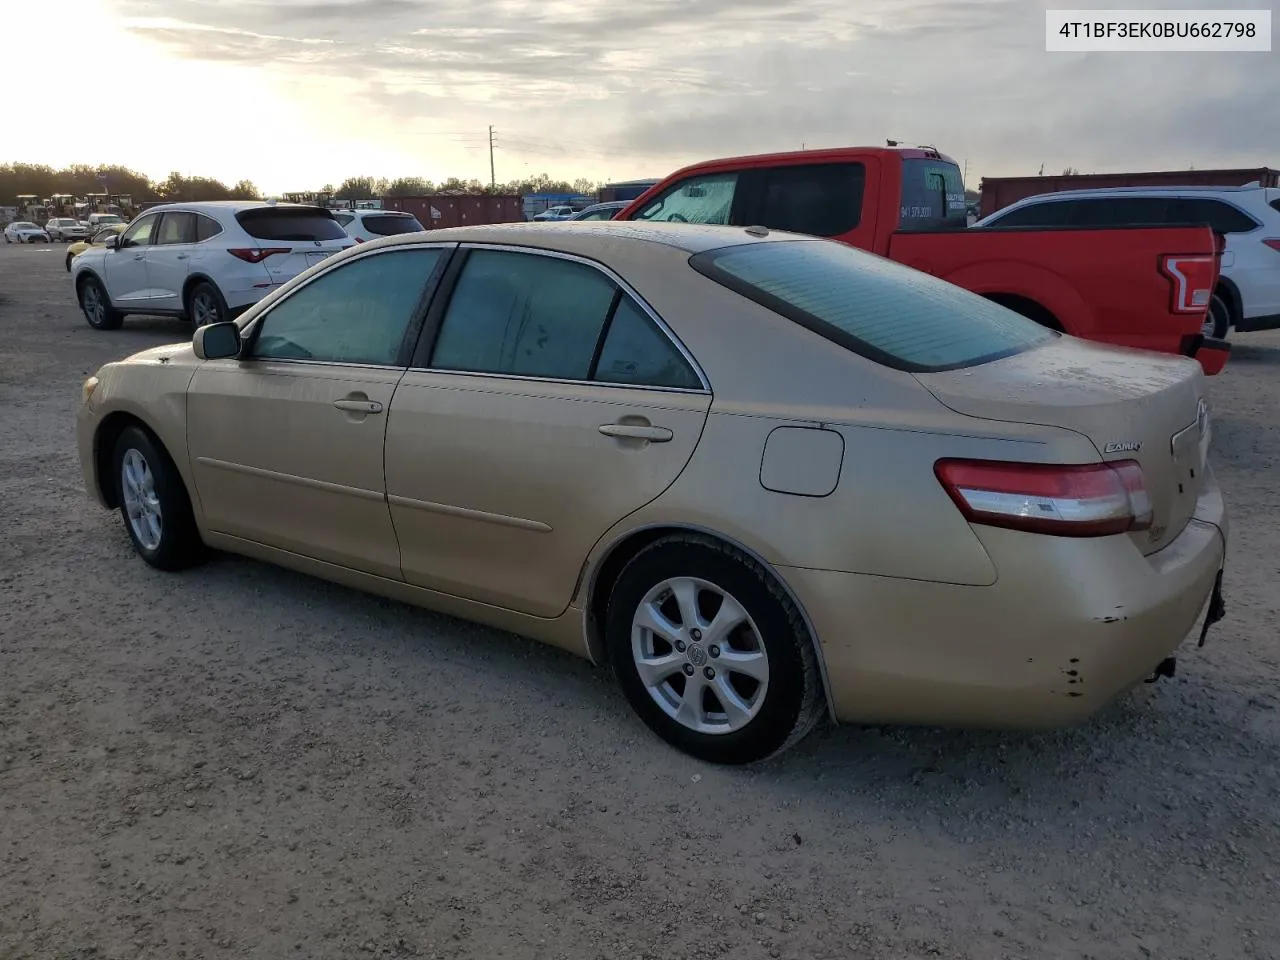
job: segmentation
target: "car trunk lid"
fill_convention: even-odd
[[[915,376],[944,405],[959,413],[981,419],[1044,425],[1070,429],[1089,438],[1103,461],[1136,460],[1141,466],[1154,513],[1150,528],[1129,534],[1145,555],[1156,552],[1178,535],[1191,517],[1203,483],[1210,436],[1208,408],[1204,395],[1204,376],[1199,364],[1181,357],[1109,347],[1063,336],[1035,349],[978,366]]]
[[[266,205],[237,212],[236,219],[257,244],[257,252],[248,256],[232,251],[243,259],[262,263],[273,285],[282,284],[325,258],[354,244],[343,228],[329,211],[323,208],[300,205]]]

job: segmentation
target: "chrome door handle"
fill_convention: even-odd
[[[634,424],[611,423],[602,425],[598,428],[600,433],[606,436],[625,439],[637,439],[657,443],[670,441],[673,437],[673,432],[667,428],[655,426]]]
[[[333,401],[333,406],[339,409],[347,411],[369,414],[377,414],[382,412],[383,408],[382,404],[376,401],[349,399],[340,399]]]

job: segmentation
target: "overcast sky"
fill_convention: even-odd
[[[1280,165],[1280,61],[1275,53],[1046,54],[1044,9],[1137,6],[1131,3],[1024,0],[197,0],[5,0],[7,35],[28,37],[29,83],[0,86],[0,115],[31,118],[0,140],[0,159],[46,162],[121,162],[158,178],[173,170],[233,181],[246,176],[271,192],[312,188],[354,174],[489,177],[487,126],[494,125],[498,181],[539,173],[604,180],[660,176],[689,161],[731,154],[882,142],[887,137],[930,143],[968,165],[968,178],[1048,172]],[[82,77],[48,78],[45,50],[88,64]],[[1161,2],[1160,8],[1268,8],[1261,0]]]

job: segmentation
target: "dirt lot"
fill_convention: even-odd
[[[90,330],[73,304],[60,247],[0,247],[0,832],[0,959],[9,960],[140,958],[738,958],[1280,958],[1280,621],[1280,426],[1280,335],[1242,335],[1228,372],[1214,383],[1216,463],[1234,516],[1227,582],[1229,613],[1203,650],[1184,648],[1176,679],[1140,689],[1083,729],[1039,736],[890,729],[825,729],[780,760],[749,770],[712,769],[673,752],[641,728],[604,671],[522,640],[229,556],[181,576],[159,574],[133,557],[119,518],[87,500],[73,449],[73,418],[82,379],[104,361],[190,334],[182,323],[134,318],[113,334]]]

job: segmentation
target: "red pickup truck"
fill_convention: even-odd
[[[1211,294],[1218,280],[1221,241],[1208,226],[1075,228],[968,228],[963,180],[956,162],[932,149],[894,147],[815,150],[714,160],[686,167],[663,179],[617,214],[614,219],[753,225],[832,238],[894,260],[979,293],[1051,328],[1087,339],[1196,357],[1210,376],[1221,371],[1231,349],[1226,342],[1205,336],[1204,324]]]

